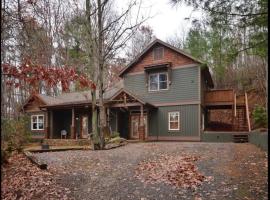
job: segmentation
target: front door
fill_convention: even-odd
[[[139,139],[139,134],[138,130],[139,132],[140,118],[140,114],[132,114],[131,117],[130,138],[131,139]],[[147,137],[147,117],[148,116],[144,115],[144,119],[145,133],[145,137]]]

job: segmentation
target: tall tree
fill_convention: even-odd
[[[228,0],[230,1],[218,0],[211,1],[209,0],[170,0],[175,5],[181,3],[185,3],[200,11],[206,16],[200,19],[195,19],[196,23],[194,23],[187,37],[186,44],[193,55],[197,56],[213,67],[215,83],[218,87],[231,86],[233,82],[235,89],[245,89],[254,87],[253,82],[261,82],[257,85],[255,89],[267,98],[267,93],[265,89],[267,86],[266,78],[267,74],[267,64],[268,60],[267,56],[268,30],[267,24],[268,10],[267,11],[268,1],[264,0],[238,1]],[[241,75],[245,71],[249,71],[250,75],[246,73],[245,77]],[[256,74],[260,74],[261,77],[259,81]],[[207,48],[199,50],[202,46]],[[248,81],[250,80],[254,79],[254,81]],[[203,52],[200,50],[206,50]]]
[[[132,36],[131,40],[130,41],[130,45],[126,54],[129,61],[133,60],[135,57],[145,49],[147,45],[151,43],[155,38],[154,34],[153,33],[153,29],[148,25],[141,25]]]

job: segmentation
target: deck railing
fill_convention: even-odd
[[[205,94],[205,104],[214,104],[212,105],[218,104],[216,105],[221,104],[227,105],[229,104],[233,105],[235,100],[234,97],[234,90],[230,90],[226,89],[228,90],[217,90],[207,91]]]

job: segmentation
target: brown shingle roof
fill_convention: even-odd
[[[44,107],[50,106],[65,105],[78,104],[87,103],[91,103],[92,98],[91,95],[91,90],[86,90],[88,91],[75,92],[63,93],[60,95],[56,97],[51,97],[44,95],[39,94],[41,99],[48,104]],[[122,88],[123,88],[123,81],[119,81],[118,83],[114,85],[114,87],[107,89],[104,94],[104,100],[108,100],[117,92]],[[99,91],[97,91],[97,101],[99,98]]]

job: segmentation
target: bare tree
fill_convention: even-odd
[[[105,90],[104,79],[104,75],[109,65],[111,59],[115,57],[116,53],[120,51],[120,49],[124,48],[134,33],[138,28],[146,19],[139,19],[141,2],[133,1],[129,2],[126,8],[120,13],[116,12],[113,1],[105,0],[99,0],[91,2],[88,0],[86,1],[86,5],[92,9],[88,9],[88,21],[91,26],[88,30],[92,33],[90,38],[92,47],[90,50],[89,55],[94,63],[95,71],[98,75],[98,98],[100,126],[99,130],[96,135],[93,131],[94,137],[99,139],[96,142],[96,147],[103,149],[105,145],[104,134],[105,129],[106,131],[106,109],[104,105],[103,95]],[[92,104],[95,104],[96,100],[95,91],[92,91]],[[131,21],[131,15],[133,15],[133,20],[135,11],[135,21]],[[93,124],[97,122],[92,121]]]
[[[153,33],[153,29],[149,26],[145,25],[141,25],[136,31],[132,37],[130,41],[130,45],[128,49],[126,54],[129,62],[130,61],[133,60],[135,57],[145,49],[147,45],[151,43],[155,38],[154,34]]]

